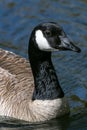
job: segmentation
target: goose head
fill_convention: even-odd
[[[79,48],[75,45],[74,44],[67,36],[64,31],[62,27],[56,23],[52,22],[45,22],[47,23],[42,23],[36,26],[32,32],[30,40],[30,47],[31,45],[32,46],[38,50],[43,51],[49,52],[54,51],[67,50],[74,51],[79,53],[81,51],[80,48]],[[30,50],[32,50],[31,47],[30,48]]]
[[[32,32],[31,35],[29,43],[29,58],[33,74],[35,83],[35,91],[33,97],[33,99],[39,99],[39,96],[42,99],[52,99],[65,96],[59,84],[54,67],[53,66],[51,58],[51,52],[54,51],[69,50],[77,52],[78,52],[82,51],[71,41],[70,40],[65,33],[62,27],[57,24],[58,23],[50,22],[45,22],[47,23],[42,23],[36,26]],[[44,96],[42,91],[42,95],[37,94],[37,93],[41,93],[41,91],[45,88],[41,86],[48,86],[46,90],[47,90],[49,91],[44,92],[45,93]],[[47,81],[46,75],[48,75],[49,79]],[[51,90],[55,91],[56,92],[49,92],[50,89]],[[45,83],[43,83],[43,79],[45,79]],[[57,88],[55,87],[56,85],[57,87]],[[40,91],[40,92],[37,91],[41,90]],[[50,94],[51,96],[51,97],[49,96]],[[55,82],[54,80],[55,78]]]

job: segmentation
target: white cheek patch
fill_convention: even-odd
[[[44,36],[41,30],[37,30],[35,34],[36,39],[35,39],[38,46],[40,50],[52,50],[52,48],[49,44],[47,40]]]

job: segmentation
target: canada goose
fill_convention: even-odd
[[[70,109],[66,99],[65,98],[64,93],[62,89],[59,84],[55,69],[54,68],[51,59],[51,51],[67,50],[71,50],[76,52],[80,52],[80,49],[73,44],[67,37],[65,33],[61,27],[56,23],[52,22],[45,22],[47,23],[42,23],[36,26],[33,30],[30,37],[29,44],[28,52],[30,61],[30,63],[24,58],[21,57],[11,52],[0,49],[0,115],[5,116],[7,116],[27,121],[31,122],[35,122],[49,120],[53,118],[59,117],[69,113]]]

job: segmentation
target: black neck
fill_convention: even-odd
[[[35,48],[34,43],[30,43],[29,48],[29,57],[32,70],[34,78],[35,87],[32,99],[35,100],[35,99],[39,99],[46,100],[44,99],[50,100],[60,98],[64,96],[64,94],[59,84],[56,73],[55,72],[53,65],[51,61],[51,52],[47,52],[41,51],[36,47]]]

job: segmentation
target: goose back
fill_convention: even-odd
[[[0,49],[0,96],[2,100],[2,97],[5,101],[9,96],[10,100],[14,99],[13,100],[12,102],[16,102],[15,103],[19,102],[19,103],[23,101],[21,100],[25,100],[27,101],[31,100],[34,87],[34,84],[33,77],[29,62],[26,59],[11,52]]]

